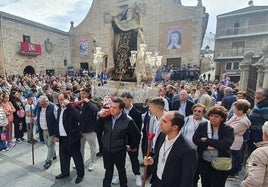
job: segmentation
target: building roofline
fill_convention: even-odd
[[[243,15],[262,12],[268,11],[268,6],[254,6],[252,7],[263,8],[261,9],[256,9],[250,10],[251,7],[248,7],[240,9],[226,13],[218,15],[217,14],[217,18],[224,18],[234,16]]]
[[[66,35],[69,35],[69,33],[52,27],[29,20],[21,17],[17,16],[1,11],[0,12],[0,17],[3,19],[11,20],[16,22],[32,26],[36,27],[53,32]]]

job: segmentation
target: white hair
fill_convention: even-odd
[[[268,121],[266,121],[262,127],[263,134],[264,132],[268,137]]]
[[[44,95],[41,95],[38,100],[39,102],[42,101],[46,101],[47,102],[48,101],[48,97]]]

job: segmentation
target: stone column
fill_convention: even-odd
[[[253,63],[253,59],[254,53],[253,51],[249,51],[245,53],[244,54],[244,58],[241,62],[239,66],[240,68],[241,73],[240,80],[240,84],[239,89],[242,90],[247,90],[247,88],[249,77],[249,73],[250,67]]]
[[[264,61],[264,69],[263,74],[264,72],[263,84],[262,88],[268,88],[268,59],[267,57]]]
[[[268,59],[268,44],[266,45],[264,45],[262,49],[263,53],[263,55],[254,66],[256,66],[258,74],[257,80],[256,89],[261,88],[267,88],[268,86],[267,80],[263,80],[265,79],[264,78],[268,79],[268,61],[267,63]],[[265,81],[265,83],[263,82]]]

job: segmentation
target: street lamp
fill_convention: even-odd
[[[96,76],[96,82],[98,79],[98,74],[103,61],[104,52],[101,51],[102,48],[100,47],[96,47],[96,52],[94,54],[94,58],[93,63],[95,64],[96,68],[96,74],[95,78]]]
[[[130,61],[131,65],[131,67],[135,67],[135,71],[137,79],[137,82],[138,86],[141,82],[141,79],[142,75],[147,75],[145,74],[150,73],[151,74],[152,82],[154,82],[155,75],[157,70],[161,65],[162,56],[159,56],[157,52],[146,52],[147,46],[146,44],[140,44],[138,50],[139,51],[131,51]]]

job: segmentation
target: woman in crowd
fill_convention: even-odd
[[[227,116],[227,111],[224,107],[220,106],[215,106],[210,108],[209,113],[208,111],[209,122],[201,123],[195,132],[193,138],[193,142],[197,145],[197,149],[199,157],[199,161],[198,166],[201,177],[202,187],[213,187],[215,186],[220,187],[224,187],[227,178],[230,171],[220,171],[215,169],[211,166],[211,162],[213,158],[218,157],[230,157],[230,147],[232,144],[234,139],[234,135],[233,128],[225,124]]]
[[[9,150],[8,146],[7,148],[6,139],[1,139],[3,138],[2,136],[2,132],[3,132],[5,127],[7,126],[8,122],[7,118],[2,106],[3,99],[1,95],[0,98],[0,136],[1,134],[0,139],[0,150],[3,151],[7,151]]]
[[[24,108],[22,101],[19,98],[19,93],[16,91],[11,91],[10,98],[10,100],[13,105],[15,109],[15,112],[13,113],[14,119],[14,129],[15,133],[16,143],[21,143],[25,140],[23,137],[25,130],[26,132],[25,115],[25,111],[23,114]]]
[[[231,147],[231,151],[233,162],[233,167],[230,174],[229,178],[235,178],[238,174],[238,173],[242,168],[243,155],[242,151],[242,147],[244,139],[243,140],[243,135],[249,127],[251,123],[246,114],[250,106],[250,104],[247,100],[243,99],[239,99],[238,101],[234,103],[234,114],[230,120],[225,123],[229,125],[234,129],[234,132],[235,138]]]
[[[181,133],[192,143],[195,148],[197,146],[193,143],[192,138],[194,134],[200,123],[203,123],[208,121],[207,119],[203,117],[206,112],[206,107],[202,104],[196,104],[192,107],[193,115],[189,115],[189,116],[185,118],[185,123],[182,129],[181,128]]]
[[[204,115],[206,112],[206,107],[202,104],[196,104],[192,107],[193,115],[189,115],[189,116],[185,118],[185,123],[181,130],[181,132],[192,144],[196,149],[198,147],[193,143],[192,138],[196,130],[199,126],[200,123],[203,123],[208,121],[205,117],[204,119]],[[193,187],[197,187],[197,185],[199,178],[199,174],[198,167],[194,178],[194,183]]]
[[[13,114],[15,111],[16,110],[13,105],[9,100],[9,95],[4,93],[3,96],[3,101],[2,106],[6,115],[8,120],[8,124],[6,128],[7,130],[8,137],[7,141],[8,141],[10,147],[14,147],[16,145],[13,141],[12,143],[13,128],[13,124],[14,118]]]

